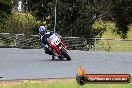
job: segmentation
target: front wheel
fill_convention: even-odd
[[[72,59],[70,57],[64,49],[61,49],[61,54],[69,61]]]

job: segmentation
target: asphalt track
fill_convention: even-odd
[[[127,53],[129,52],[124,53],[104,52],[86,51],[73,50],[69,51],[69,55],[71,56],[72,60],[70,61],[64,61],[66,60],[61,61],[57,60],[55,61],[51,61],[51,56],[44,54],[44,50],[42,49],[26,49],[8,48],[0,48],[0,80],[6,80],[33,79],[37,79],[54,78],[71,77],[75,77],[77,72],[77,68],[81,65],[86,71],[89,74],[113,74],[132,74],[132,53]]]

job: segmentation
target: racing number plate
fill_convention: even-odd
[[[52,45],[53,43],[56,47],[60,42],[60,41],[58,37],[57,37],[52,41]]]

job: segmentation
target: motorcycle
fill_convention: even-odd
[[[48,42],[51,50],[53,52],[52,59],[53,60],[55,60],[55,56],[56,56],[61,60],[65,58],[69,61],[71,60],[70,56],[68,54],[66,47],[63,43],[60,37],[55,34],[54,34],[50,35],[50,37],[48,38]]]

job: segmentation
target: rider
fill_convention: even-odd
[[[50,52],[50,48],[48,43],[47,38],[49,38],[51,34],[51,31],[50,34],[47,34],[47,32],[45,26],[40,26],[39,29],[40,40],[44,47],[45,53],[48,54],[52,55],[53,54],[51,50]]]

